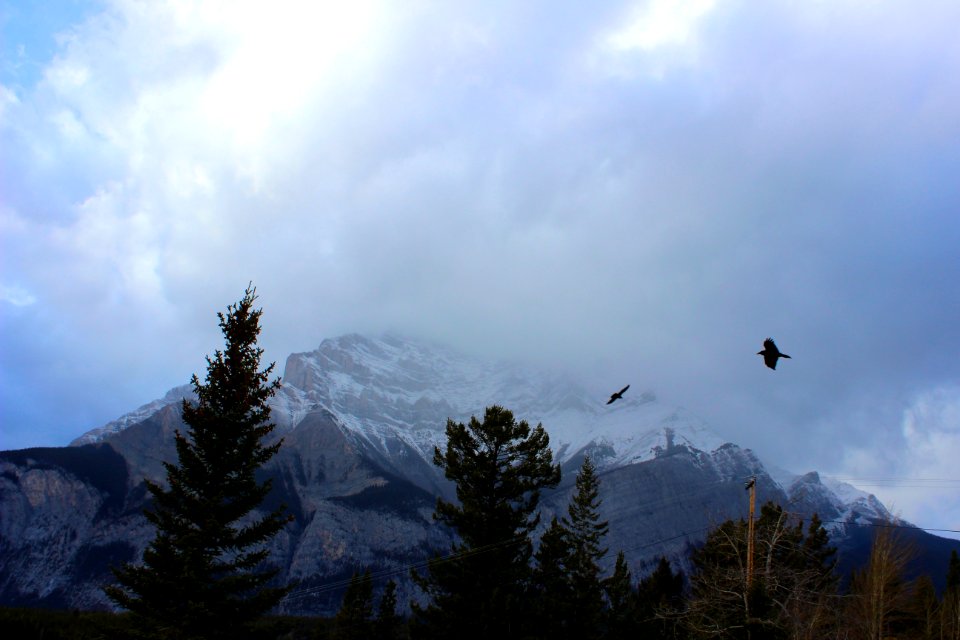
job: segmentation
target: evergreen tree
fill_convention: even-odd
[[[945,587],[947,591],[955,590],[960,591],[960,557],[956,550],[952,550],[949,561]]]
[[[525,598],[530,576],[531,533],[540,520],[536,512],[542,488],[556,486],[560,478],[560,466],[554,465],[547,435],[541,424],[532,429],[525,421],[517,422],[511,412],[498,405],[486,408],[483,423],[472,417],[468,426],[448,420],[446,428],[447,444],[445,453],[435,448],[434,461],[456,485],[458,505],[438,498],[434,518],[454,529],[459,539],[453,546],[451,555],[431,561],[424,576],[413,571],[413,578],[431,600],[425,608],[413,602],[414,633],[427,638],[484,637],[505,639],[519,637],[528,614]]]
[[[940,635],[938,627],[939,605],[934,584],[929,575],[921,575],[912,583],[905,613],[905,622],[900,628],[898,636],[915,638],[917,640],[939,640]]]
[[[573,589],[567,565],[572,555],[568,531],[554,516],[549,526],[541,538],[535,557],[535,564],[532,581],[533,587],[531,595],[534,606],[538,635],[547,638],[566,637],[570,636],[568,618],[573,600]]]
[[[638,632],[636,621],[636,604],[632,588],[632,577],[622,550],[617,557],[613,574],[602,582],[608,606],[606,618],[606,637],[612,640],[617,639],[635,638]]]
[[[638,586],[636,612],[641,634],[646,637],[674,638],[678,635],[679,618],[683,603],[683,584],[684,580],[682,572],[674,573],[666,557],[661,556],[656,568],[652,573],[641,580]]]
[[[397,583],[393,580],[389,580],[386,585],[380,599],[376,618],[374,624],[374,636],[379,640],[397,640],[402,637],[403,621],[396,611],[397,603]]]
[[[373,599],[372,578],[369,569],[363,572],[355,571],[345,593],[341,607],[335,617],[334,622],[334,640],[365,640],[371,636],[373,609]]]
[[[607,534],[609,527],[607,521],[600,521],[599,509],[602,501],[599,497],[599,479],[591,459],[586,455],[576,478],[576,491],[568,507],[568,515],[561,522],[567,532],[571,555],[566,563],[571,584],[573,598],[567,613],[573,637],[587,639],[597,637],[600,632],[601,622],[604,605],[599,563],[608,550],[601,546],[603,537]]]
[[[804,564],[812,566],[817,568],[823,579],[835,585],[837,581],[837,577],[834,571],[837,565],[836,548],[829,546],[829,535],[818,514],[814,513],[811,517],[806,536],[803,543],[803,553],[799,556],[804,559]]]
[[[249,285],[242,299],[217,316],[227,346],[209,358],[205,384],[194,375],[192,381],[198,404],[183,401],[182,416],[188,433],[175,432],[178,463],[165,462],[167,487],[146,481],[154,503],[144,514],[156,528],[156,536],[144,552],[142,565],[127,564],[113,571],[119,584],[105,588],[107,595],[120,606],[133,612],[145,633],[170,638],[232,638],[276,604],[289,588],[267,586],[278,572],[262,568],[268,556],[267,542],[289,522],[284,506],[263,516],[255,512],[271,489],[271,482],[258,483],[254,474],[277,453],[281,441],[266,447],[262,442],[273,430],[266,401],[279,388],[279,378],[268,384],[273,364],[262,371],[258,370],[262,351],[257,345],[262,310],[253,308],[256,290]]]
[[[576,479],[576,490],[567,509],[567,515],[560,521],[554,518],[549,529],[544,533],[536,557],[536,566],[533,577],[539,631],[551,630],[553,634],[565,634],[570,637],[585,638],[597,637],[602,632],[604,608],[604,586],[601,580],[599,562],[607,551],[600,543],[608,530],[608,524],[599,520],[599,483],[592,460],[586,456]]]
[[[940,611],[940,624],[942,632],[942,637],[946,640],[960,640],[960,558],[956,550],[952,550],[946,578],[946,586]]]

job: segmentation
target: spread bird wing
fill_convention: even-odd
[[[624,392],[631,386],[629,384],[619,391],[612,394],[606,404],[611,404],[615,401],[621,398]]]
[[[777,353],[777,348],[775,343],[772,338],[768,338],[764,340],[763,345],[765,350],[771,350]]]

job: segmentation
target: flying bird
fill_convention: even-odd
[[[775,371],[777,363],[778,358],[791,358],[791,356],[780,352],[772,338],[767,338],[763,343],[764,349],[756,355],[763,355],[765,365]]]
[[[612,394],[610,398],[606,404],[611,404],[617,400],[622,398],[624,392],[625,392],[629,389],[630,385],[628,384],[622,389],[618,392]]]

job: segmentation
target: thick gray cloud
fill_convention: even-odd
[[[0,86],[2,280],[3,447],[61,444],[186,380],[218,342],[214,315],[254,280],[265,310],[263,343],[274,360],[345,331],[397,331],[444,341],[468,350],[578,371],[600,391],[629,381],[698,412],[722,434],[789,468],[858,476],[923,477],[930,451],[960,455],[955,407],[960,400],[960,143],[960,8],[954,3],[750,3],[717,1],[609,3],[601,10],[578,3],[475,3],[314,5],[241,3],[227,13],[213,3],[130,3],[117,0],[60,35],[60,47],[36,82]],[[773,374],[754,355],[768,334],[795,357]],[[936,523],[960,530],[960,506]],[[951,473],[932,458],[929,473]]]

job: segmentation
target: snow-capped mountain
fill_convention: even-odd
[[[661,404],[652,393],[633,388],[611,406],[566,375],[465,356],[443,347],[394,337],[373,338],[351,335],[324,341],[317,350],[288,356],[279,392],[271,399],[272,417],[285,443],[265,472],[275,480],[269,508],[283,501],[296,520],[270,544],[282,576],[301,585],[283,604],[285,612],[328,613],[339,605],[339,581],[360,567],[369,567],[399,580],[402,602],[414,596],[408,569],[450,545],[451,535],[431,519],[437,495],[451,496],[451,486],[431,463],[434,447],[444,447],[446,419],[463,422],[495,403],[512,410],[516,418],[544,425],[565,478],[558,489],[542,496],[545,513],[565,510],[576,469],[588,452],[600,470],[603,517],[610,521],[609,549],[623,550],[638,576],[662,555],[685,567],[690,547],[702,541],[709,528],[729,517],[743,517],[748,507],[742,481],[756,476],[759,501],[774,500],[802,518],[816,512],[842,537],[857,523],[890,517],[874,496],[822,479],[815,473],[798,476],[777,472],[775,480],[751,451],[727,442],[689,412]],[[146,499],[143,478],[164,481],[163,460],[174,460],[173,432],[183,426],[180,416],[181,399],[193,397],[189,386],[180,386],[155,401],[79,437],[71,447],[0,452],[0,603],[102,608],[108,605],[99,585],[110,578],[109,566],[138,558],[153,534],[142,513]]]
[[[195,400],[196,396],[193,392],[191,384],[184,384],[176,387],[167,392],[162,398],[154,400],[100,427],[91,430],[72,441],[70,445],[75,446],[100,442],[112,435],[118,433],[131,426],[142,422],[165,407],[178,403],[185,399]]]
[[[858,489],[851,485],[828,477],[823,478],[815,471],[796,477],[785,487],[790,498],[790,509],[809,514],[816,513],[824,521],[824,525],[834,538],[843,538],[849,534],[850,530],[880,522],[895,522],[899,520],[873,495]]]
[[[652,459],[658,447],[684,445],[710,452],[725,442],[686,410],[661,405],[652,392],[629,392],[614,405],[605,405],[606,398],[595,398],[568,376],[540,371],[505,362],[485,362],[444,348],[389,336],[377,339],[354,335],[325,340],[316,351],[291,354],[286,361],[280,392],[270,399],[272,418],[281,434],[294,430],[311,411],[325,410],[337,416],[341,425],[384,453],[389,439],[400,439],[430,460],[435,446],[443,446],[447,418],[460,422],[481,414],[491,404],[503,405],[531,424],[542,423],[549,432],[556,457],[561,463],[590,444],[599,452],[599,468],[620,466]],[[189,384],[173,388],[165,396],[75,439],[73,445],[97,443],[167,407],[194,396]]]

